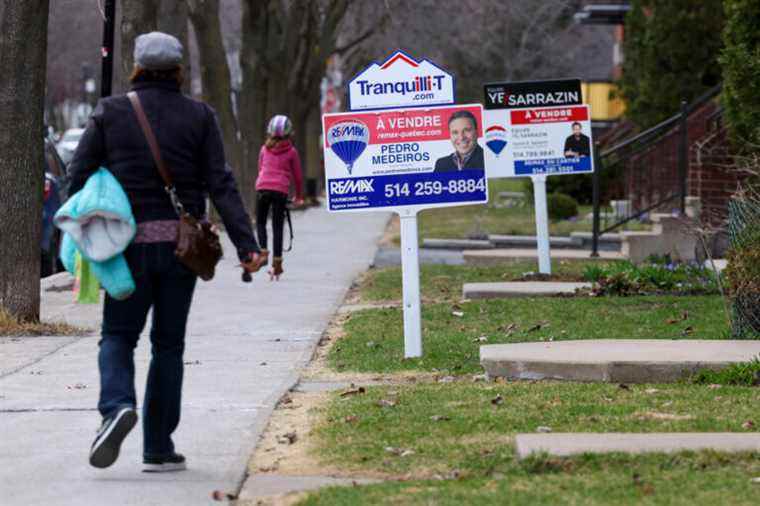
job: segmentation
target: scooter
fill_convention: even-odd
[[[289,244],[287,249],[284,249],[284,252],[291,252],[293,246],[294,235],[291,214],[291,209],[293,205],[293,200],[289,199],[285,208],[285,216],[289,231]],[[252,274],[244,269],[241,278],[242,282],[249,283],[252,281]],[[279,278],[279,275],[275,275],[271,268],[268,272],[270,278],[272,282],[275,278]]]

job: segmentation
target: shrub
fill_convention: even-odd
[[[561,193],[553,193],[548,196],[548,213],[551,220],[562,220],[577,216],[578,212],[578,202],[568,195]]]
[[[593,191],[593,183],[591,174],[576,174],[574,175],[565,175],[547,178],[546,186],[548,194],[557,193],[562,193],[570,196],[575,199],[578,203],[585,205],[592,205]],[[528,198],[533,199],[533,185],[531,179],[524,179],[523,184],[524,192]]]
[[[760,4],[755,0],[725,0],[726,25],[723,34],[724,48],[720,57],[724,77],[723,98],[729,128],[734,139],[746,146],[751,145],[755,151],[760,143],[760,82]]]

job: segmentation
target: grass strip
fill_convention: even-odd
[[[729,504],[733,506],[753,506],[757,504],[758,485],[750,483],[751,477],[760,473],[760,458],[756,455],[729,456],[705,453],[691,455],[631,457],[626,456],[565,460],[549,460],[559,471],[534,473],[527,470],[518,470],[505,477],[468,479],[395,481],[360,487],[330,487],[309,495],[299,506],[352,506],[356,505],[455,506],[474,504],[486,506],[554,506],[558,505],[601,506],[618,505],[627,506],[652,505],[685,506]]]
[[[682,504],[683,492],[689,490],[691,504],[749,504],[756,499],[757,487],[749,481],[760,474],[760,454],[725,455],[709,452],[633,456],[618,454],[555,458],[543,456],[517,461],[511,439],[516,433],[535,432],[540,425],[556,432],[636,432],[747,431],[746,421],[757,415],[755,407],[760,400],[760,389],[744,387],[714,387],[686,384],[616,386],[607,384],[579,384],[554,382],[489,384],[457,382],[368,388],[365,394],[342,397],[335,393],[314,433],[318,441],[317,453],[323,462],[353,471],[384,474],[412,480],[404,483],[387,483],[358,488],[326,489],[312,495],[301,504],[503,504],[507,493],[511,504]]]
[[[417,359],[403,359],[403,316],[401,308],[373,309],[352,313],[344,326],[345,336],[333,346],[328,357],[328,365],[340,371],[374,372],[385,373],[408,370],[437,371],[448,374],[468,374],[480,372],[479,346],[489,344],[556,340],[601,339],[718,339],[727,337],[728,329],[720,296],[639,296],[635,297],[613,297],[529,298],[475,301],[459,304],[442,303],[424,306],[422,316],[424,357]]]

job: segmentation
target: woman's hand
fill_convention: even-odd
[[[254,273],[260,270],[263,265],[264,261],[260,254],[253,251],[249,256],[249,260],[245,262],[241,262],[240,266],[248,273]]]

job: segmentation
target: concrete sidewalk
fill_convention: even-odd
[[[152,475],[141,473],[142,432],[139,424],[123,445],[120,459],[110,469],[98,470],[88,466],[88,450],[101,419],[95,408],[98,394],[97,331],[86,337],[0,338],[0,494],[2,505],[180,505],[212,504],[211,491],[236,492],[244,478],[248,460],[278,398],[293,385],[353,279],[370,264],[389,215],[382,213],[330,216],[321,208],[294,215],[295,247],[285,258],[283,282],[270,283],[265,273],[257,274],[252,284],[242,284],[232,244],[225,243],[226,254],[212,283],[199,282],[188,327],[182,421],[174,438],[178,451],[187,455],[189,468],[187,472]],[[43,291],[43,318],[70,322],[97,330],[100,324],[99,306],[73,306],[71,291]],[[149,355],[147,328],[136,353],[138,399],[142,398]]]

